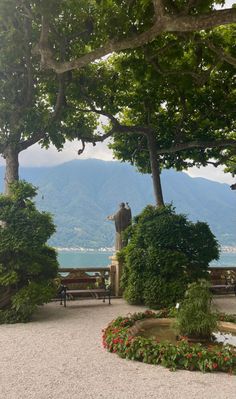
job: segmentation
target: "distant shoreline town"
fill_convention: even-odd
[[[59,252],[78,252],[82,253],[91,252],[111,253],[113,253],[115,250],[115,248],[111,247],[92,248],[77,247],[55,247],[55,249]]]
[[[76,252],[80,253],[93,252],[109,253],[113,253],[115,252],[115,248],[113,247],[107,247],[95,248],[75,247],[55,247],[55,249],[59,252]],[[221,248],[221,252],[224,253],[236,253],[236,246],[222,246]]]

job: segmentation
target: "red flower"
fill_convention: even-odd
[[[189,353],[185,355],[187,358],[192,358],[194,356],[190,353]]]
[[[214,369],[218,368],[218,364],[217,363],[213,363],[212,366]]]
[[[198,357],[202,357],[202,352],[199,352],[197,353]]]

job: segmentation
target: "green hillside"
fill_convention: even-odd
[[[150,175],[140,175],[131,165],[114,162],[108,162],[90,159],[73,161],[53,167],[31,168],[22,168],[20,172],[21,177],[39,187],[38,206],[42,209],[49,211],[54,215],[54,220],[57,226],[57,232],[51,240],[51,245],[65,247],[84,247],[88,248],[109,247],[113,246],[114,240],[114,228],[113,223],[106,220],[106,216],[115,212],[118,208],[118,204],[123,201],[129,203],[135,216],[146,204],[153,203],[152,184]],[[192,221],[200,220],[208,222],[214,233],[223,245],[236,245],[236,193],[231,190],[227,184],[222,184],[199,178],[191,178],[187,174],[170,171],[164,171],[162,178],[164,196],[167,203],[172,202],[178,211],[187,214]],[[3,166],[0,170],[1,185],[3,185]]]

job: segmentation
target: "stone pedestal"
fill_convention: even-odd
[[[111,261],[111,267],[110,265],[111,275],[111,285],[112,291],[116,297],[122,296],[122,291],[120,286],[120,282],[122,273],[123,266],[122,262],[118,261],[118,260],[115,254],[114,255],[110,257]]]

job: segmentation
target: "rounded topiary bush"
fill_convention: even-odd
[[[124,296],[127,301],[132,304],[144,304],[156,309],[161,306],[170,306],[182,299],[188,284],[200,278],[208,278],[208,268],[209,262],[219,257],[219,246],[208,225],[202,222],[193,223],[189,221],[185,215],[175,213],[174,209],[170,206],[159,208],[152,206],[147,206],[140,215],[135,218],[133,224],[127,231],[129,242],[127,246],[121,251],[119,256],[123,259],[124,266],[121,285],[124,291]]]
[[[56,276],[58,271],[58,265],[56,253],[54,249],[47,246],[46,242],[55,231],[55,227],[49,214],[45,212],[38,212],[32,199],[36,194],[36,188],[29,184],[22,181],[12,185],[11,196],[0,195],[0,200],[0,305],[0,323],[28,322],[37,306],[49,301],[54,294],[54,289],[53,280]]]

